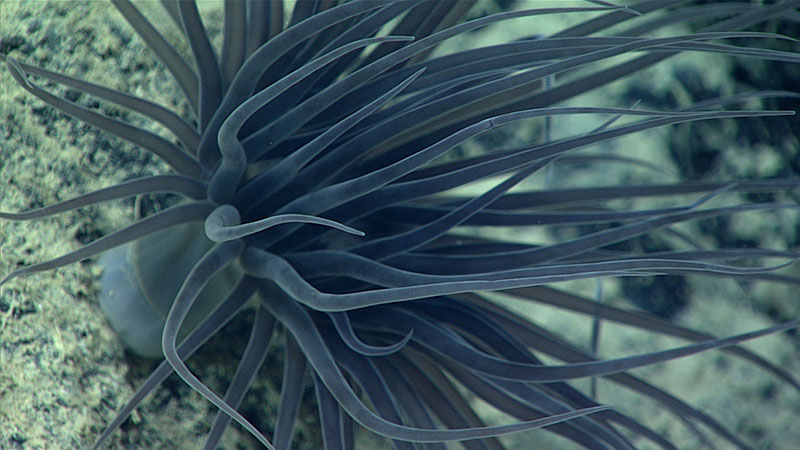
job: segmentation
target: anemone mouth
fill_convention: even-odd
[[[718,347],[756,364],[788,386],[800,387],[792,373],[737,345],[740,341],[797,327],[796,321],[724,340],[593,300],[593,296],[559,288],[563,283],[606,278],[703,275],[743,282],[798,284],[798,277],[780,272],[798,256],[788,249],[702,248],[673,227],[692,220],[796,209],[796,204],[734,201],[739,193],[768,192],[791,199],[798,187],[797,179],[648,184],[569,188],[550,181],[514,192],[533,177],[547,178],[573,164],[620,161],[653,169],[653,163],[629,157],[574,154],[582,147],[658,126],[709,119],[786,115],[791,112],[727,109],[736,102],[770,96],[796,97],[797,93],[767,92],[729,97],[670,111],[633,107],[556,107],[554,103],[615,79],[611,71],[585,76],[580,67],[632,52],[645,52],[639,63],[647,65],[668,54],[686,50],[797,62],[797,54],[716,43],[731,38],[782,39],[774,35],[739,31],[763,12],[753,7],[707,32],[653,39],[637,37],[646,25],[614,37],[578,37],[635,16],[631,9],[591,6],[599,18],[545,39],[538,35],[473,53],[438,56],[428,51],[449,34],[534,13],[516,12],[458,23],[468,4],[350,2],[327,9],[300,2],[281,31],[263,33],[263,47],[240,34],[256,12],[230,4],[221,58],[216,59],[193,3],[165,3],[168,16],[185,24],[178,32],[191,43],[184,54],[204,68],[221,68],[196,74],[163,47],[156,52],[186,93],[190,122],[160,107],[53,74],[4,55],[11,77],[25,89],[59,109],[138,144],[167,163],[166,173],[128,181],[52,207],[13,215],[3,206],[0,219],[33,219],[111,199],[168,191],[191,200],[155,213],[66,255],[11,272],[2,282],[77,261],[159,230],[185,223],[204,223],[204,233],[216,243],[189,271],[168,315],[160,344],[167,359],[102,435],[102,443],[160,379],[173,370],[194,390],[223,411],[215,417],[206,445],[214,446],[227,425],[235,420],[266,446],[288,446],[302,391],[295,379],[312,373],[325,447],[351,446],[353,423],[394,440],[394,446],[480,438],[489,446],[503,445],[495,436],[543,426],[577,445],[627,448],[639,438],[669,448],[665,440],[632,416],[596,406],[594,394],[575,389],[570,380],[603,376],[682,415],[700,442],[706,439],[696,425],[707,427],[724,443],[744,445],[742,440],[699,409],[641,381],[626,371]],[[614,321],[699,342],[670,350],[598,361],[590,350],[575,350],[520,314],[512,314],[502,300],[476,292],[499,291],[518,302],[547,304],[579,312],[598,324]],[[185,358],[257,292],[260,297],[248,344],[226,394],[208,388],[186,365]],[[236,409],[268,351],[266,346],[277,322],[286,331],[286,363],[273,437],[266,436]],[[450,155],[455,147],[521,123],[552,122],[576,115],[601,115],[605,123],[563,136],[542,135],[530,142],[479,154]],[[241,264],[246,276],[182,345],[176,331],[210,275],[233,263]],[[172,140],[104,114],[51,94],[45,79],[125,105],[173,132]],[[463,231],[472,226],[508,230],[544,224],[573,233],[529,241]],[[129,2],[117,2],[118,9],[150,46],[159,47],[159,39]],[[508,415],[501,425],[489,426],[468,400],[475,393]],[[615,201],[632,202],[639,196],[666,198],[684,195],[666,206],[613,207]],[[674,237],[665,248],[644,248],[638,237],[663,233]],[[451,191],[492,175],[498,176],[487,189]],[[394,31],[375,37],[374,32],[393,17],[404,17]],[[622,72],[639,70],[625,61],[615,68]],[[771,5],[774,15],[794,4]],[[303,48],[291,57],[275,50]],[[693,10],[714,18],[714,8],[698,9]],[[748,265],[770,259],[789,263]],[[541,354],[559,361],[542,365]],[[644,2],[639,9],[664,7]]]

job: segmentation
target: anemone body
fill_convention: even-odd
[[[276,204],[253,201],[246,189],[246,182],[256,180],[257,175],[285,160],[303,144],[335,124],[327,123],[323,116],[316,125],[297,132],[296,141],[290,139],[284,148],[272,149],[276,156],[260,161],[252,160],[250,170],[241,167],[234,148],[226,159],[213,151],[218,142],[223,146],[236,140],[229,137],[217,139],[222,132],[210,134],[200,142],[198,157],[201,165],[207,166],[205,172],[192,165],[173,161],[172,166],[208,184],[210,199],[214,204],[203,210],[196,222],[213,222],[212,229],[216,232],[236,226],[238,221],[254,222],[282,213],[293,213],[324,216],[351,226],[366,233],[363,239],[334,230],[326,230],[315,225],[305,225],[297,230],[297,225],[285,224],[271,230],[266,230],[253,237],[243,237],[239,248],[222,244],[218,248],[234,253],[248,269],[251,275],[273,281],[263,282],[258,288],[262,302],[269,302],[266,306],[279,322],[291,330],[309,329],[302,324],[314,324],[325,342],[329,342],[328,351],[333,352],[340,368],[351,371],[356,377],[363,376],[361,388],[368,392],[375,387],[370,367],[364,368],[364,361],[374,364],[386,379],[392,379],[391,388],[382,388],[397,398],[405,419],[422,428],[427,428],[423,414],[413,415],[411,400],[416,396],[405,394],[397,375],[422,382],[446,371],[469,386],[470,390],[478,390],[487,379],[476,381],[460,367],[449,365],[446,358],[440,360],[442,350],[432,350],[430,346],[439,340],[434,333],[460,329],[461,336],[451,342],[459,343],[459,339],[472,339],[475,347],[490,354],[513,361],[530,363],[532,357],[523,351],[517,354],[505,353],[502,345],[492,344],[492,339],[498,339],[487,330],[485,334],[463,320],[486,318],[494,304],[470,294],[475,291],[520,288],[575,278],[590,278],[625,275],[647,276],[654,271],[671,271],[678,275],[684,275],[693,271],[700,273],[718,273],[741,279],[759,280],[759,271],[749,272],[738,266],[718,265],[714,266],[704,265],[708,259],[717,260],[723,257],[723,253],[704,257],[689,250],[683,250],[687,263],[678,252],[658,261],[632,262],[626,258],[647,256],[642,252],[604,248],[608,245],[633,238],[650,230],[639,222],[624,222],[630,226],[641,226],[643,231],[615,240],[610,238],[593,247],[589,244],[582,244],[579,238],[551,244],[555,245],[571,243],[572,247],[566,245],[551,248],[552,252],[562,251],[569,256],[577,256],[571,262],[586,265],[575,269],[556,264],[552,265],[513,262],[512,254],[534,250],[533,244],[519,240],[510,242],[496,237],[461,238],[461,242],[454,240],[451,235],[441,235],[440,239],[427,242],[403,235],[433,223],[443,224],[447,221],[434,222],[450,211],[455,215],[464,214],[465,219],[453,221],[448,227],[460,225],[467,219],[466,206],[470,201],[491,203],[487,197],[465,197],[463,193],[449,199],[432,196],[418,203],[412,202],[385,213],[376,213],[369,202],[375,200],[362,192],[358,194],[366,197],[361,203],[345,201],[346,191],[339,182],[378,172],[403,159],[391,155],[392,150],[403,155],[414,156],[429,150],[437,141],[463,129],[485,123],[485,129],[475,128],[475,137],[482,131],[491,131],[498,123],[479,122],[487,117],[496,117],[505,112],[526,110],[522,109],[502,110],[510,101],[494,98],[496,108],[486,108],[476,117],[464,116],[464,108],[456,108],[452,115],[460,117],[461,121],[444,114],[441,119],[428,123],[431,132],[420,132],[420,127],[395,131],[398,136],[377,148],[365,147],[360,154],[354,154],[353,159],[364,158],[363,162],[352,166],[350,171],[310,189],[301,183],[284,191]],[[390,346],[398,342],[413,328],[409,348],[388,363],[381,357],[372,358],[360,356],[351,357],[343,343],[346,333],[333,327],[333,316],[327,313],[351,309],[353,304],[358,307],[368,306],[367,311],[353,311],[349,318],[362,333],[370,338],[373,346]],[[589,428],[578,428],[578,432],[570,425],[559,427],[554,431],[576,444],[588,446],[597,439],[612,447],[623,447],[627,437],[616,436],[617,431],[610,431],[602,421],[595,422],[585,419],[580,422]],[[546,139],[538,142],[543,154],[540,158],[521,159],[519,163],[497,172],[501,174],[510,172],[520,177],[517,184],[529,175],[544,169],[550,161],[545,158],[553,155]],[[445,412],[435,410],[436,397],[428,390],[416,393],[433,415],[442,414],[437,418],[450,428],[461,428],[465,425],[477,426],[479,422],[474,418],[460,419],[451,417]],[[753,185],[733,186],[709,184],[692,191],[703,195],[720,190],[740,190],[746,192],[763,190],[778,191],[782,189],[794,192],[796,185],[791,180],[782,184],[778,182],[761,187]],[[319,381],[315,385],[317,392],[322,392],[320,400],[323,419],[324,439],[327,446],[336,447],[331,442],[335,435],[337,416],[324,408],[326,404],[337,406],[326,397]],[[416,179],[430,177],[439,172],[453,170],[453,166],[435,164],[437,159],[431,157],[429,166],[420,162],[418,173],[407,172],[404,180],[402,173],[386,183],[412,182]],[[675,210],[643,213],[641,222],[651,219],[664,221],[664,226],[679,221],[663,218],[671,214],[691,214],[696,207],[691,204],[698,198],[693,196],[684,203],[674,202],[669,206]],[[313,355],[315,336],[301,336],[308,341],[300,344],[301,350],[288,346],[290,354],[304,355],[315,370],[324,372],[325,356]],[[508,208],[490,209],[485,205],[476,210],[486,212],[482,216],[473,211],[474,225],[485,225],[488,221],[497,220],[504,225],[514,224],[510,215],[504,215]],[[368,90],[367,101],[376,99],[404,80],[412,84],[416,77],[423,81],[425,73],[411,69],[382,89]],[[488,328],[497,325],[516,339],[521,339],[531,346],[524,332],[514,325],[514,318],[497,314]],[[241,214],[239,220],[223,213],[219,221],[208,220],[215,206],[233,204]],[[390,418],[390,422],[399,421],[380,399],[381,388],[371,394],[378,396],[371,400],[381,416]],[[532,291],[519,290],[509,293],[518,300],[527,298],[544,302],[548,291]],[[517,412],[514,418],[505,417],[502,424],[528,419],[535,415],[530,409],[519,413],[520,404],[512,402],[506,407]],[[359,266],[363,261],[353,256],[369,258],[376,262],[389,261],[393,270],[384,275],[377,266]],[[511,392],[527,385],[490,378],[492,387]],[[287,264],[302,275],[303,279],[325,294],[320,296],[297,282],[297,277],[287,270]],[[572,408],[591,405],[589,397],[571,397],[562,391],[560,401],[570,397]],[[392,195],[405,194],[407,185],[376,197],[388,205]],[[581,221],[577,212],[564,214],[566,225],[576,228]],[[198,127],[203,128],[214,119],[202,114],[191,116]],[[570,356],[567,349],[556,351],[562,361],[579,361],[586,357]],[[572,212],[569,202],[556,200],[555,207],[546,212],[552,215],[559,213],[560,206]],[[290,88],[309,95],[318,91],[313,83],[307,86],[297,85]],[[510,208],[519,213],[519,221],[531,220],[527,208]],[[633,110],[618,109],[592,112],[611,114],[636,114]],[[380,306],[379,303],[404,301],[411,298],[423,298],[414,303]],[[504,271],[527,268],[547,269],[543,272],[509,273]],[[316,173],[318,177],[328,176],[330,172],[339,170],[339,165],[332,164],[325,170]],[[474,174],[455,183],[456,187],[481,178]],[[387,290],[387,299],[368,293],[375,288]],[[486,79],[491,80],[495,77],[511,76],[508,72],[485,74]],[[579,203],[578,212],[590,214],[597,211]],[[740,259],[754,256],[741,251],[727,256]],[[548,110],[542,117],[549,114],[574,113],[579,111]],[[611,216],[614,220],[625,221],[624,213],[616,212]],[[679,116],[673,112],[672,120],[667,113],[659,117],[667,123]],[[555,293],[555,303],[562,306],[568,301]],[[733,206],[730,213],[741,213],[749,207]],[[451,392],[447,401],[458,403],[459,395]],[[430,355],[440,355],[432,359],[443,366],[431,368]],[[392,93],[402,105],[403,90]],[[408,294],[391,288],[399,287],[417,291]],[[419,248],[421,253],[404,255],[410,248]],[[426,331],[424,321],[433,321],[435,327]],[[557,393],[549,392],[544,396],[551,402]],[[782,205],[769,207],[761,205],[761,209],[784,209]],[[547,277],[557,277],[524,281],[524,277]],[[555,410],[562,408],[540,404],[540,408]],[[791,255],[778,253],[770,255],[792,259]],[[357,106],[364,106],[367,102],[363,99],[354,101]],[[442,262],[440,257],[452,255],[452,261]],[[463,262],[471,256],[476,260],[474,265]],[[282,106],[281,101],[292,103],[288,98],[279,98],[275,101]],[[259,191],[270,189],[270,183],[266,181]],[[622,198],[633,198],[634,191],[628,191]],[[461,155],[462,160],[476,162],[468,155]],[[336,210],[332,202],[340,202],[343,209]],[[417,264],[417,260],[430,259],[427,265]],[[493,254],[505,255],[492,260],[486,256]],[[300,300],[309,302],[310,308],[295,302]],[[485,81],[467,80],[467,86]],[[796,279],[788,278],[783,281],[789,284],[796,283]],[[653,322],[643,328],[651,330],[657,326]],[[356,110],[349,102],[341,108]],[[725,114],[709,113],[708,117],[721,117]],[[439,387],[447,386],[446,382],[439,378]],[[515,198],[509,195],[504,199],[513,203]],[[318,180],[310,176],[306,181],[312,183]],[[631,386],[635,382],[628,380],[623,386]],[[163,341],[178,339],[174,334]],[[233,78],[222,70],[220,76]],[[366,177],[361,182],[368,184],[372,181]],[[307,194],[306,201],[295,200]],[[334,142],[348,142],[346,133],[341,141]],[[548,335],[543,332],[537,332],[541,338]],[[275,79],[264,86],[274,86]],[[278,299],[288,293],[291,298]],[[224,388],[216,387],[221,396]],[[25,205],[18,208],[7,208],[16,210],[25,209]],[[313,14],[300,10],[297,14]],[[397,40],[402,46],[411,44]],[[381,186],[380,182],[375,182],[376,190]],[[446,276],[462,276],[455,280]],[[503,190],[496,193],[503,199]],[[551,107],[548,102],[539,107]],[[363,140],[371,145],[375,140]],[[548,261],[559,261],[552,256]],[[494,440],[485,445],[496,445]],[[203,145],[212,150],[203,151]],[[709,216],[723,214],[710,212]],[[325,264],[314,265],[315,260]],[[262,416],[258,424],[265,423]],[[424,96],[418,101],[428,101]],[[397,142],[408,144],[405,148]],[[422,434],[416,430],[417,439]],[[340,113],[340,120],[347,115]],[[364,121],[369,124],[369,115]],[[465,254],[468,258],[457,258]],[[327,253],[336,251],[348,253]],[[190,109],[183,103],[182,108]],[[134,170],[141,176],[142,171]],[[529,168],[530,173],[522,173]],[[273,416],[266,412],[263,416]],[[419,40],[424,34],[415,37]],[[501,398],[496,395],[488,398]],[[459,359],[460,352],[454,358]],[[342,401],[338,396],[336,402]],[[261,430],[267,432],[262,425]]]

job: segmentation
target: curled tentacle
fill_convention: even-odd
[[[209,214],[205,222],[205,232],[209,239],[215,242],[225,242],[248,236],[275,226],[288,223],[307,223],[327,226],[341,231],[359,236],[365,236],[363,232],[335,221],[304,214],[282,214],[243,224],[240,224],[240,216],[236,208],[230,205],[222,205]]]
[[[348,316],[346,312],[333,312],[328,314],[336,329],[339,335],[348,347],[352,350],[366,356],[386,356],[394,353],[402,349],[410,340],[413,335],[413,328],[399,341],[393,344],[385,346],[376,346],[365,343],[355,334]]]

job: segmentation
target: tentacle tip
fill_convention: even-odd
[[[622,6],[618,9],[623,12],[631,14],[637,16],[644,16],[644,14],[631,7],[627,6]]]
[[[328,220],[329,219],[323,219],[325,223],[319,223],[322,225],[326,225],[344,232],[361,237],[366,236],[366,233],[360,230],[337,222]]]
[[[415,36],[411,35],[390,35],[392,36],[387,36],[388,40],[400,42],[407,41],[412,41],[416,40]]]
[[[1,279],[0,280],[0,286],[2,286],[17,276],[17,271],[15,271],[10,273]]]

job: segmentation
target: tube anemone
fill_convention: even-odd
[[[759,438],[630,371],[716,349],[751,364],[794,397],[800,385],[794,372],[740,345],[745,341],[796,329],[797,315],[757,329],[724,330],[723,338],[638,311],[625,303],[604,304],[601,286],[619,287],[626,279],[717,279],[740,285],[796,286],[800,279],[789,271],[798,255],[789,241],[748,248],[705,242],[693,226],[706,220],[772,214],[778,220],[796,220],[798,179],[692,180],[669,177],[647,157],[607,153],[608,142],[661,127],[698,122],[781,118],[794,110],[742,108],[762,98],[798,98],[794,92],[758,91],[662,109],[618,104],[585,107],[577,98],[681,53],[775,61],[795,68],[798,52],[771,49],[768,43],[788,41],[784,36],[749,30],[765,22],[795,17],[798,1],[719,8],[670,2],[542,8],[469,16],[472,2],[297,2],[290,13],[277,2],[228,2],[221,13],[202,16],[194,2],[163,2],[165,24],[139,13],[149,7],[119,0],[109,30],[120,35],[119,46],[99,50],[123,61],[134,34],[157,58],[183,98],[166,107],[125,85],[111,89],[90,79],[69,78],[69,68],[36,66],[18,40],[3,38],[19,51],[1,55],[11,81],[31,95],[102,136],[115,135],[148,155],[141,166],[119,159],[100,167],[123,170],[113,185],[81,187],[82,195],[3,204],[2,222],[35,220],[86,207],[99,223],[81,222],[82,247],[46,258],[14,256],[0,283],[13,318],[27,279],[103,254],[102,304],[125,341],[138,352],[165,358],[125,405],[115,403],[104,430],[80,431],[95,447],[136,439],[121,427],[133,410],[172,373],[216,411],[204,439],[206,448],[216,448],[227,428],[238,429],[267,448],[290,448],[309,436],[294,431],[298,410],[314,405],[324,448],[354,448],[364,431],[383,437],[395,448],[444,448],[444,442],[462,442],[466,448],[515,447],[509,439],[523,432],[527,444],[546,438],[587,448],[682,447],[682,435],[664,431],[624,405],[597,393],[612,386],[667,411],[692,442],[745,447]],[[219,385],[186,360],[228,322],[245,314],[232,370]],[[587,19],[554,33],[527,35],[504,43],[447,50],[443,44],[478,31],[578,14]],[[684,340],[679,343],[629,354],[601,351],[600,325],[611,322]],[[158,337],[145,343],[119,323],[139,307],[120,304],[120,289],[152,303],[159,292],[162,323],[145,334]],[[509,305],[539,305],[580,314],[566,328],[592,328],[591,340],[578,348],[552,322],[544,323]],[[241,406],[247,394],[278,354],[283,354],[283,376],[269,406]],[[598,170],[616,164],[652,171],[639,186],[615,179],[581,180],[581,165]],[[122,225],[95,212],[94,205],[123,199],[134,205],[133,219]],[[25,179],[24,160],[16,159],[6,178],[14,189],[37,184]],[[683,21],[704,22],[698,31],[684,35],[660,30]],[[597,118],[596,124],[554,130],[554,124],[578,117]],[[99,149],[89,145],[80,170],[91,170]],[[277,351],[270,346],[273,334],[285,342]],[[479,400],[501,412],[495,421]],[[593,295],[582,288],[586,280],[599,286]],[[133,323],[157,321],[152,311]],[[221,46],[215,36],[215,23],[222,23]],[[23,127],[10,116],[12,135]],[[120,284],[121,274],[130,275],[129,288]],[[304,376],[315,400],[304,394]],[[769,202],[751,199],[769,193]]]

